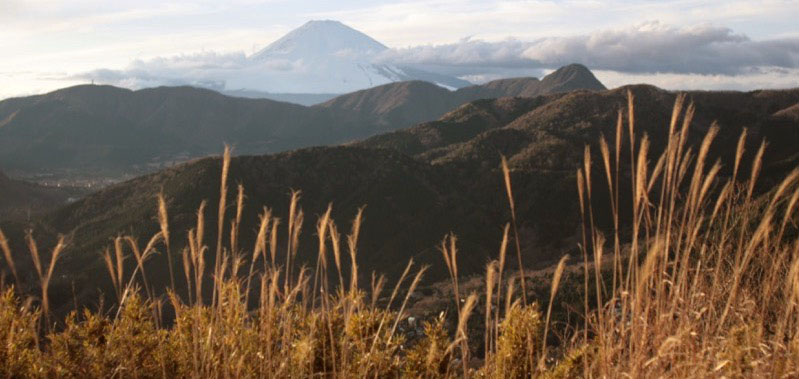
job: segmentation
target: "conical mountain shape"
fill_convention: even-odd
[[[252,57],[256,60],[275,59],[304,59],[308,60],[325,59],[332,57],[345,57],[365,59],[388,49],[386,46],[366,35],[337,21],[329,20],[310,21],[267,46]]]
[[[250,65],[237,77],[226,80],[226,88],[233,90],[249,89],[274,93],[333,93],[338,94],[351,92],[394,82],[412,80],[425,80],[445,87],[458,88],[470,85],[469,82],[445,75],[436,74],[417,69],[386,64],[377,62],[377,56],[389,48],[365,34],[337,21],[325,20],[323,21],[311,21],[295,29],[250,57]]]
[[[551,73],[543,78],[540,84],[542,91],[551,92],[565,92],[578,89],[603,90],[606,88],[594,75],[588,68],[580,64],[571,64],[562,67]]]

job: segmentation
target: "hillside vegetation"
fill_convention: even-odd
[[[543,296],[531,296],[532,276],[509,269],[510,260],[526,265],[522,252],[520,201],[529,195],[518,187],[521,172],[501,158],[494,183],[500,194],[494,206],[510,212],[494,234],[495,251],[483,266],[482,287],[465,286],[460,268],[470,251],[454,234],[440,235],[437,253],[450,280],[452,311],[423,320],[408,319],[406,311],[429,268],[391,258],[384,266],[405,266],[391,287],[382,276],[363,277],[359,261],[367,252],[359,242],[368,233],[364,213],[357,210],[350,225],[337,224],[330,207],[311,217],[301,211],[299,193],[293,192],[287,210],[257,209],[253,243],[243,245],[246,194],[231,178],[237,164],[257,164],[256,158],[209,160],[182,168],[197,171],[215,164],[219,178],[213,183],[189,182],[219,195],[215,207],[201,202],[186,235],[171,227],[181,216],[169,211],[176,200],[153,199],[156,229],[141,239],[119,235],[101,255],[111,284],[110,296],[99,311],[74,309],[64,323],[53,319],[50,284],[64,256],[65,236],[44,244],[29,234],[25,239],[39,284],[22,291],[22,255],[13,255],[3,234],[0,243],[10,275],[0,302],[0,350],[0,373],[4,376],[184,377],[231,376],[307,377],[312,376],[373,377],[793,377],[799,375],[799,216],[799,168],[767,174],[766,143],[748,143],[758,128],[743,129],[725,146],[724,127],[700,124],[701,111],[678,96],[664,124],[651,133],[639,126],[640,105],[648,102],[631,91],[623,94],[626,112],[618,113],[597,145],[584,145],[571,181],[577,213],[579,249],[561,257],[549,276],[549,291]],[[166,295],[154,291],[154,259],[167,257],[171,283],[183,276],[187,287],[170,286]],[[314,237],[316,255],[305,268],[298,260],[302,234]],[[384,160],[399,160],[406,171],[418,166],[428,171],[447,162],[427,164],[381,152]],[[562,320],[554,310],[562,301],[576,306],[578,321]],[[94,197],[123,192],[136,186],[119,186]],[[337,153],[348,155],[370,151],[342,147]],[[783,108],[779,104],[762,107],[773,114]],[[209,214],[216,214],[224,223],[206,222]],[[316,227],[303,231],[306,217]],[[299,159],[288,154],[267,159]],[[292,153],[307,158],[309,151]],[[159,175],[181,175],[175,170]],[[48,255],[42,246],[54,246]]]

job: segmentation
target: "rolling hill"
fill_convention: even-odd
[[[606,89],[585,66],[574,64],[558,69],[541,80],[535,78],[523,78],[503,79],[450,91],[428,82],[414,81],[389,84],[340,96],[316,107],[350,112],[365,120],[375,120],[380,125],[390,126],[395,125],[408,126],[437,119],[449,111],[460,105],[481,99],[508,97],[533,97],[541,95],[567,92],[577,89],[598,91]]]
[[[121,173],[145,173],[196,157],[219,153],[224,143],[232,144],[237,154],[257,154],[274,153],[309,146],[334,144],[355,140],[436,119],[458,105],[486,96],[524,96],[532,84],[550,83],[537,91],[556,91],[572,87],[597,89],[602,87],[586,68],[572,65],[559,70],[540,81],[533,79],[515,79],[508,82],[487,84],[453,92],[430,83],[414,81],[394,83],[338,97],[320,105],[309,107],[263,99],[229,97],[210,90],[188,87],[163,87],[134,91],[108,86],[85,85],[68,88],[42,95],[0,101],[0,169],[18,172],[50,172],[119,177]],[[510,82],[529,83],[525,85],[509,85]]]

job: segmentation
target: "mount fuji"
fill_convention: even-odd
[[[379,62],[378,57],[389,48],[365,34],[336,21],[325,20],[321,21],[310,21],[289,33],[248,58],[248,63],[242,72],[224,79],[226,93],[250,97],[267,97],[280,94],[338,94],[351,92],[394,82],[413,80],[427,81],[449,89],[458,89],[472,84],[454,77],[432,73],[406,66],[397,66]]]

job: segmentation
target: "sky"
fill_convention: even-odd
[[[608,87],[645,82],[669,89],[748,89],[799,87],[799,0],[727,1],[699,1],[677,0],[651,1],[613,0],[536,1],[426,0],[385,1],[375,0],[302,1],[294,0],[172,1],[135,0],[0,0],[0,98],[36,94],[92,80],[90,73],[109,69],[117,73],[176,71],[201,72],[206,67],[241,61],[308,20],[331,19],[343,22],[392,48],[381,57],[389,63],[418,65],[478,83],[503,76],[542,75],[566,63],[585,63]],[[143,83],[120,78],[112,84],[137,88]]]

